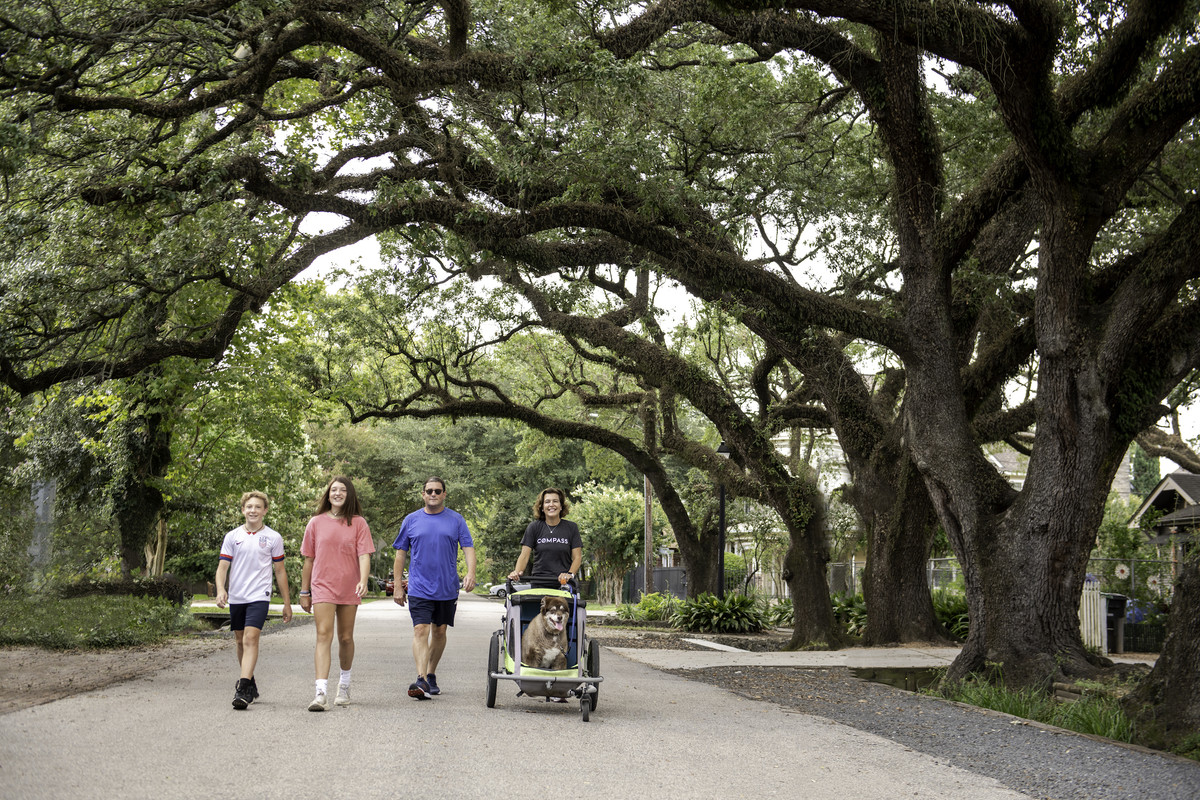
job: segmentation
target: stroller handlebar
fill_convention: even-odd
[[[533,588],[544,588],[561,589],[578,595],[578,587],[574,578],[562,584],[557,578],[527,577],[523,576],[523,580],[515,582],[510,579],[506,579],[506,587],[509,594],[518,591],[522,591]]]

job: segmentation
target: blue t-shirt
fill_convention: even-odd
[[[392,548],[409,552],[408,582],[408,594],[413,597],[431,600],[453,600],[458,597],[460,586],[457,565],[459,547],[473,547],[473,538],[461,514],[445,507],[439,514],[428,514],[422,508],[407,515],[401,525]]]

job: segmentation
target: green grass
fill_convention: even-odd
[[[1082,733],[1100,736],[1128,743],[1133,741],[1134,731],[1133,723],[1124,713],[1115,699],[1106,697],[1086,697],[1072,703],[1057,703],[1053,716],[1048,722],[1057,726]]]
[[[1088,696],[1073,702],[1062,702],[1041,691],[1030,688],[1010,689],[981,678],[973,678],[951,687],[943,694],[952,700],[993,710],[1082,733],[1100,736],[1124,742],[1133,742],[1135,731],[1132,723],[1121,709],[1117,698],[1102,695]]]
[[[156,598],[141,598],[126,596],[94,596],[63,599],[52,597],[7,597],[0,598],[0,645],[28,645],[59,649],[127,647],[155,643],[190,624],[190,615],[169,601]]]

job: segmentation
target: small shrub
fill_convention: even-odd
[[[967,601],[964,594],[946,589],[939,589],[932,593],[932,601],[936,618],[953,638],[958,641],[966,641],[969,631],[969,617]]]
[[[679,601],[668,593],[655,592],[643,595],[637,604],[622,604],[617,607],[616,614],[619,619],[630,621],[647,621],[670,620]]]
[[[678,604],[671,619],[672,625],[688,631],[718,633],[746,633],[762,631],[767,625],[766,615],[762,605],[757,599],[741,594],[728,595],[722,600],[708,592]]]
[[[836,594],[831,597],[831,602],[835,618],[849,636],[861,636],[865,629],[867,618],[867,612],[865,600],[861,594],[851,595]]]
[[[216,571],[220,553],[219,549],[200,551],[170,558],[165,562],[165,571],[177,576],[183,581],[194,583],[212,582]]]
[[[639,621],[643,618],[639,616],[639,610],[638,606],[633,604],[623,603],[616,606],[615,614],[618,619],[629,621]]]
[[[167,600],[181,607],[190,601],[190,596],[178,578],[170,575],[157,578],[135,579],[85,579],[64,584],[58,588],[57,593],[63,599],[94,596],[129,596],[143,598],[158,598]]]
[[[795,620],[793,604],[791,598],[783,598],[769,606],[766,612],[767,621],[770,625],[778,627],[790,627],[794,625]]]
[[[161,598],[122,596],[91,596],[68,598],[28,596],[4,598],[0,603],[0,645],[32,645],[55,649],[124,647],[152,643],[183,627],[190,615],[171,601]]]
[[[668,593],[650,593],[642,597],[638,605],[643,612],[646,620],[670,620],[678,603],[677,599]]]

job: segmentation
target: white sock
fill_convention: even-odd
[[[344,686],[349,686],[351,682],[351,669],[343,669],[340,673],[339,685]]]
[[[327,693],[327,686],[328,682],[327,679],[316,679],[315,683],[317,693],[323,694]]]

